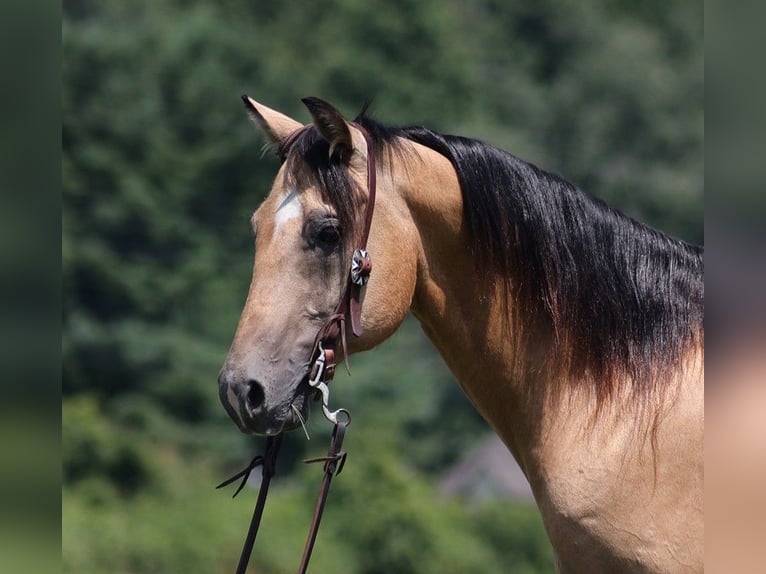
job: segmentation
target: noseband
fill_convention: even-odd
[[[329,409],[329,383],[334,376],[336,367],[335,359],[337,346],[340,341],[345,363],[348,369],[348,352],[346,340],[346,317],[350,319],[352,334],[358,338],[363,332],[361,321],[362,289],[368,281],[372,268],[370,256],[366,249],[376,199],[376,162],[371,139],[368,133],[361,125],[353,124],[363,135],[367,146],[367,177],[368,197],[359,245],[353,253],[349,272],[343,292],[335,309],[317,333],[309,360],[311,367],[307,383],[321,397],[323,414],[334,425],[327,456],[303,461],[307,463],[324,462],[324,474],[312,521],[298,573],[305,574],[311,556],[333,475],[340,474],[346,459],[346,452],[341,450],[346,429],[350,422],[350,413],[344,408],[333,411]],[[233,497],[241,491],[255,467],[262,465],[262,480],[256,505],[235,574],[245,574],[262,516],[270,482],[276,471],[276,460],[282,439],[282,433],[267,438],[264,454],[255,457],[246,468],[216,487],[221,488],[242,477],[241,483]],[[306,128],[301,128],[289,136],[282,147],[287,149]]]

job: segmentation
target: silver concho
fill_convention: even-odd
[[[353,255],[351,265],[351,281],[358,286],[364,286],[369,279],[372,266],[370,255],[365,249],[356,249]]]

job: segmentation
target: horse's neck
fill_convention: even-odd
[[[527,391],[534,377],[519,373],[515,354],[517,334],[508,328],[510,318],[505,314],[512,311],[503,301],[504,291],[478,278],[463,221],[461,192],[455,172],[447,159],[435,152],[421,149],[424,169],[419,170],[417,179],[408,180],[407,202],[420,234],[421,249],[416,286],[412,304],[412,311],[476,408],[495,429],[523,466],[528,456],[528,447],[539,430],[540,415],[530,411]],[[532,410],[543,409],[544,388],[533,400]],[[525,443],[523,449],[519,440],[522,435]],[[544,380],[533,384],[545,384]]]
[[[651,571],[677,571],[678,559],[696,565],[701,528],[702,372],[700,350],[690,352],[689,365],[672,381],[667,381],[673,409],[664,411],[655,404],[641,405],[632,399],[629,381],[619,384],[613,398],[599,408],[589,387],[530,372],[534,362],[519,362],[520,334],[514,331],[513,305],[504,304],[504,290],[477,278],[463,224],[461,192],[449,161],[434,153],[423,162],[425,168],[405,197],[420,234],[420,255],[412,311],[474,405],[499,434],[526,473],[562,563],[594,564],[594,570],[629,571],[638,565]],[[643,414],[661,414],[662,425],[642,438],[635,432]],[[657,519],[670,506],[681,509],[677,517],[662,521]],[[673,540],[664,548],[652,546],[658,540]],[[544,357],[546,350],[543,337],[540,352]]]
[[[455,172],[447,159],[434,151],[418,148],[424,158],[417,178],[409,181],[405,196],[420,236],[420,258],[412,311],[474,405],[505,442],[528,474],[546,463],[541,457],[557,457],[561,448],[572,449],[574,445],[561,447],[555,437],[588,427],[594,442],[601,434],[608,443],[623,420],[638,420],[641,406],[630,398],[630,384],[621,384],[607,408],[598,405],[596,395],[577,381],[562,381],[563,374],[555,374],[544,362],[554,359],[548,352],[548,339],[544,333],[534,334],[536,358],[528,356],[530,346],[522,343],[522,337],[529,337],[529,333],[522,333],[514,314],[521,311],[505,300],[508,292],[499,284],[480,279],[477,275],[464,225],[462,196]]]

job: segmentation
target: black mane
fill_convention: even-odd
[[[506,294],[529,307],[529,321],[547,326],[558,362],[566,364],[570,374],[596,381],[601,398],[611,391],[616,375],[628,375],[637,390],[649,391],[660,376],[674,368],[689,345],[701,338],[704,308],[703,249],[681,242],[628,217],[562,179],[508,153],[473,139],[440,134],[422,127],[388,128],[363,114],[355,120],[370,133],[375,154],[406,153],[408,140],[429,147],[449,159],[456,171],[462,192],[464,217],[478,269],[485,279],[505,277]],[[341,166],[332,164],[313,127],[299,140],[299,153],[311,165],[347,222],[356,218],[353,187]]]

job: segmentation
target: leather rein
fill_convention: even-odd
[[[315,542],[333,476],[341,473],[348,453],[341,449],[346,431],[351,420],[350,413],[342,408],[332,411],[328,408],[329,396],[329,384],[335,373],[335,359],[337,346],[340,342],[347,368],[348,356],[346,341],[346,316],[350,319],[353,336],[360,337],[363,331],[361,323],[361,291],[368,281],[372,268],[371,260],[366,248],[375,205],[376,191],[376,162],[371,139],[367,131],[359,124],[351,124],[362,132],[366,142],[368,155],[367,174],[368,198],[359,246],[354,252],[345,288],[335,309],[316,335],[309,362],[312,366],[308,378],[308,384],[321,397],[323,414],[334,425],[327,455],[303,461],[309,463],[324,462],[324,474],[298,573],[305,574]],[[261,486],[237,568],[236,574],[245,574],[261,521],[270,482],[276,471],[276,462],[283,435],[267,436],[264,454],[255,457],[246,468],[220,484],[215,488],[222,488],[242,477],[242,480],[233,497],[243,489],[253,469],[262,465]],[[305,128],[301,128],[287,138],[286,147],[296,140]]]

